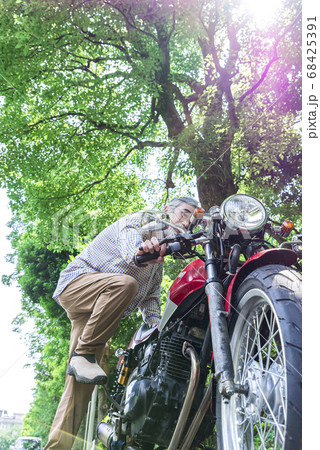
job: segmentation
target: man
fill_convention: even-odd
[[[161,317],[160,302],[160,287],[162,279],[162,263],[166,248],[165,244],[160,245],[157,236],[152,236],[144,241],[141,231],[142,212],[137,212],[123,218],[105,229],[61,272],[58,284],[53,297],[65,309],[72,324],[70,343],[69,360],[64,391],[51,428],[48,442],[44,449],[70,450],[84,415],[95,384],[106,383],[106,375],[99,365],[107,341],[114,334],[121,319],[131,313],[137,308],[141,309],[143,320],[151,327],[159,323]],[[170,201],[163,210],[169,214],[172,225],[188,228],[191,216],[198,204],[197,200],[187,197],[179,197]],[[155,260],[151,261],[139,268],[134,262],[134,256],[159,250],[160,256]]]

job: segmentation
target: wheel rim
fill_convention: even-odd
[[[287,386],[284,347],[277,315],[269,298],[264,292],[258,289],[252,289],[244,295],[237,308],[239,315],[231,340],[231,349],[234,359],[235,383],[247,386],[247,395],[235,394],[228,403],[221,404],[223,438],[226,449],[267,449],[279,450],[284,448],[286,424],[287,398]]]

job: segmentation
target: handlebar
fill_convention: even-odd
[[[134,257],[134,261],[137,266],[141,266],[144,263],[153,260],[157,259],[160,255],[160,252],[155,252],[153,253],[146,253],[141,255],[137,255]],[[182,250],[182,245],[178,242],[175,242],[167,244],[166,250],[164,256],[170,255],[174,253],[179,252]]]

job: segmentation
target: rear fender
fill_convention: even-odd
[[[259,267],[260,267],[272,264],[279,264],[287,266],[291,266],[297,262],[297,254],[293,251],[289,249],[281,248],[271,249],[265,250],[253,255],[243,264],[234,277],[228,289],[226,297],[226,310],[230,314],[230,308],[235,294],[240,285],[245,278],[252,272]]]

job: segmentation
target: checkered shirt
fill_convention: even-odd
[[[161,316],[160,303],[160,289],[162,278],[163,264],[147,265],[143,267],[137,267],[132,259],[146,237],[150,239],[151,235],[142,235],[140,228],[141,224],[142,212],[137,212],[122,218],[102,231],[61,273],[53,298],[59,303],[58,297],[71,282],[80,275],[89,272],[121,273],[129,275],[136,279],[138,283],[138,291],[136,296],[130,304],[124,315],[124,317],[130,314],[137,308],[141,310],[144,321],[149,325],[160,320]],[[163,237],[162,233],[157,232],[157,236],[159,240]]]

